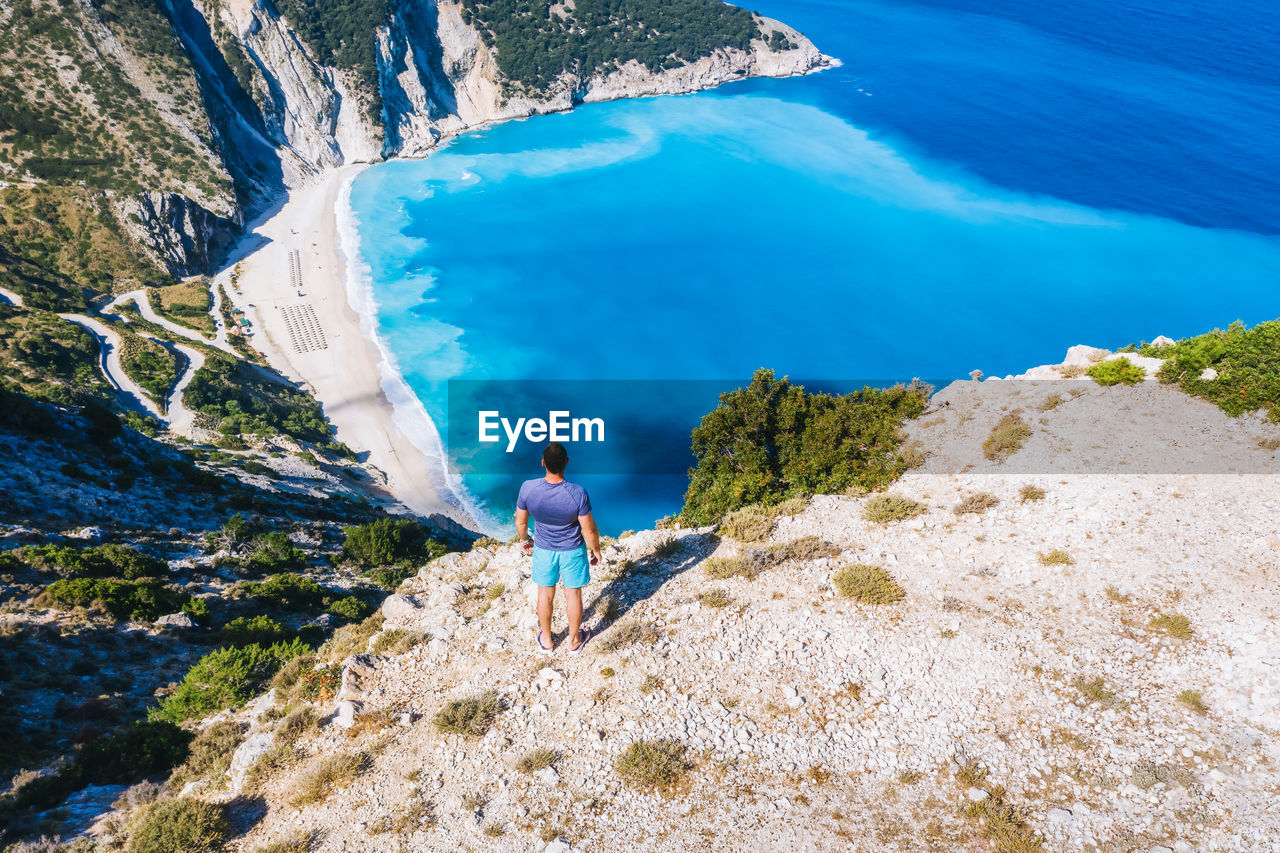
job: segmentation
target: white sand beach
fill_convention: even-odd
[[[353,308],[347,293],[347,262],[340,239],[337,208],[346,187],[364,166],[354,165],[324,173],[312,185],[291,190],[281,208],[250,224],[239,247],[218,279],[236,306],[245,310],[254,332],[251,342],[282,374],[306,386],[321,402],[338,438],[386,477],[378,490],[420,515],[439,513],[474,528],[474,522],[434,486],[443,480],[440,460],[416,445],[396,423],[396,413],[383,388],[382,356],[374,342],[362,332],[361,318]],[[237,272],[236,287],[231,286],[232,273]]]

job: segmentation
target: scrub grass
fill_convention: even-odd
[[[500,700],[497,693],[492,690],[487,692],[447,703],[433,718],[433,723],[438,732],[445,734],[455,734],[474,738],[484,736],[492,726],[502,709]]]
[[[674,793],[692,766],[687,759],[687,748],[677,741],[669,739],[636,741],[629,745],[619,756],[615,762],[615,770],[625,784],[637,790],[667,794]]]
[[[1038,554],[1038,560],[1040,564],[1045,566],[1066,565],[1073,565],[1075,561],[1067,552],[1061,549],[1052,549],[1052,550]]]
[[[1024,421],[1018,411],[1005,414],[994,427],[983,444],[983,453],[987,459],[1001,463],[1019,450],[1032,433],[1031,427]]]
[[[1045,489],[1029,484],[1022,487],[1019,493],[1020,501],[1024,503],[1040,501],[1044,499],[1046,495]]]
[[[771,533],[774,521],[772,513],[762,505],[754,504],[730,512],[725,515],[719,526],[719,532],[726,537],[742,542],[760,542],[766,540]]]
[[[892,604],[905,598],[905,591],[882,567],[865,564],[854,564],[843,568],[834,575],[833,580],[838,592],[845,598],[851,598],[867,604]]]
[[[1146,371],[1141,367],[1132,363],[1129,359],[1122,357],[1102,361],[1089,367],[1086,373],[1100,385],[1109,386],[1118,384],[1135,385],[1146,379]]]
[[[301,778],[291,803],[296,807],[324,801],[336,791],[349,785],[371,766],[370,758],[362,753],[339,753],[324,758],[306,773]]]
[[[998,504],[999,500],[993,494],[983,492],[969,494],[952,509],[956,515],[975,514],[981,514]]]
[[[1194,635],[1194,630],[1188,617],[1181,614],[1170,614],[1160,613],[1151,619],[1150,626],[1154,629],[1162,632],[1176,639],[1183,640],[1190,640]]]
[[[561,753],[556,750],[544,747],[539,747],[524,755],[517,763],[517,771],[529,776],[535,772],[554,765],[561,757]]]
[[[863,518],[871,523],[886,524],[916,517],[927,512],[927,506],[910,498],[896,494],[888,493],[870,498],[864,508]]]

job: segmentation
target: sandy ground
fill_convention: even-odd
[[[434,487],[428,465],[436,464],[395,424],[393,408],[382,389],[381,356],[375,344],[362,333],[360,319],[349,303],[346,288],[346,260],[339,242],[336,208],[342,189],[363,167],[351,166],[324,174],[315,184],[292,190],[282,206],[251,225],[228,266],[219,277],[233,303],[246,311],[255,332],[251,342],[280,372],[307,388],[320,400],[341,441],[385,475],[387,492],[410,510],[423,515],[442,514],[465,524],[469,521],[462,511],[444,499]],[[297,317],[309,307],[320,334],[310,338],[313,347],[298,348],[292,340],[286,314]],[[297,251],[301,283],[292,282],[289,253]],[[233,272],[239,269],[235,288],[230,283]]]

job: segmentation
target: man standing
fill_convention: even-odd
[[[570,653],[578,652],[589,638],[590,631],[581,627],[583,607],[581,590],[590,582],[589,565],[597,565],[601,560],[599,532],[593,518],[588,494],[582,486],[565,480],[564,471],[568,462],[568,453],[559,442],[550,442],[544,450],[541,461],[546,476],[523,482],[517,500],[515,518],[518,538],[524,541],[524,552],[533,556],[532,580],[539,588],[537,608],[539,627],[535,640],[543,653],[550,654],[555,647],[551,627],[556,583],[564,586]],[[534,522],[534,537],[531,543],[528,539],[528,524],[531,514]]]

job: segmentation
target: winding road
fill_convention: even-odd
[[[183,374],[173,387],[166,400],[166,411],[162,413],[143,388],[130,378],[123,368],[121,357],[122,346],[119,335],[99,319],[79,314],[58,314],[61,318],[81,326],[93,334],[100,344],[100,368],[107,380],[127,404],[166,423],[171,432],[189,435],[194,425],[194,413],[183,405],[183,393],[205,362],[205,355],[197,349],[163,340],[143,333],[144,337],[186,358],[187,365]],[[220,297],[215,288],[213,295],[215,324],[218,332],[214,339],[209,339],[192,330],[160,316],[152,309],[145,290],[138,289],[119,295],[101,310],[101,314],[114,316],[128,322],[118,311],[119,306],[133,301],[144,319],[180,337],[239,356],[227,341],[225,327],[218,312]],[[21,306],[21,297],[0,288],[0,295]]]
[[[127,403],[133,403],[131,407],[162,420],[167,420],[143,389],[126,374],[121,363],[121,353],[122,347],[119,335],[100,320],[84,315],[67,313],[57,315],[62,319],[80,326],[90,332],[99,342],[100,350],[99,366],[107,380]]]
[[[216,287],[211,287],[213,302],[211,314],[215,322],[216,333],[213,339],[206,338],[197,332],[166,319],[155,312],[144,289],[137,289],[117,296],[103,309],[102,313],[117,314],[117,308],[130,301],[134,302],[143,318],[152,323],[165,329],[173,334],[202,344],[220,349],[237,358],[241,357],[227,340],[227,331],[221,317],[221,295]]]

